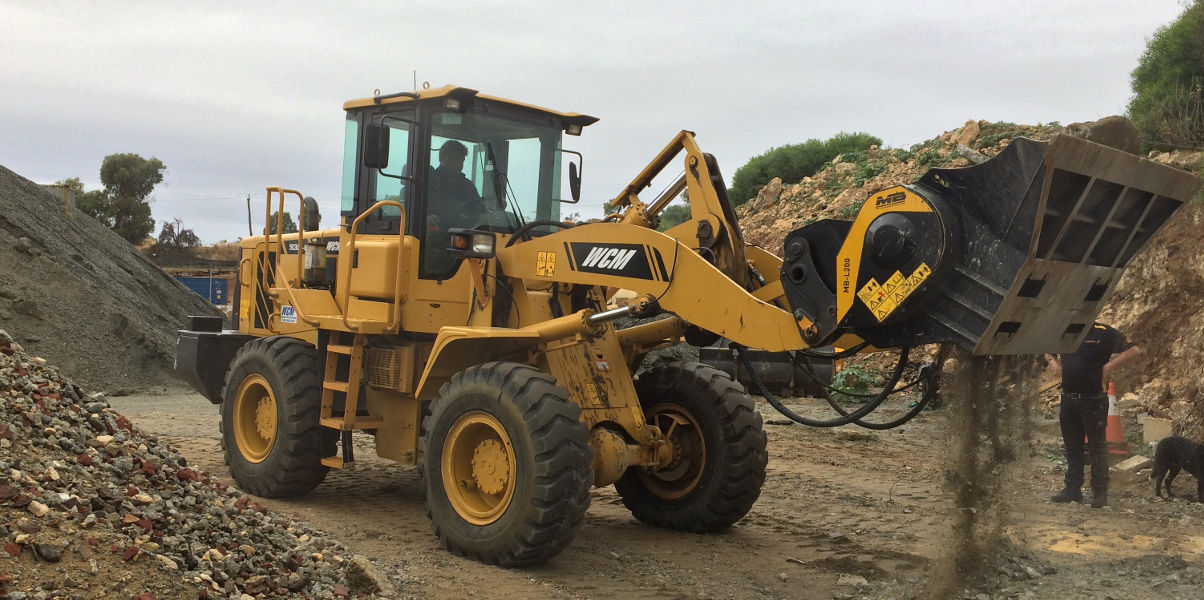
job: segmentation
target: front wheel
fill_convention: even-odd
[[[761,419],[747,393],[724,372],[700,363],[669,362],[658,365],[639,376],[635,383],[637,393],[649,424],[659,429],[672,448],[672,460],[654,470],[632,467],[614,484],[625,505],[639,521],[669,529],[692,532],[711,532],[727,528],[747,514],[758,497],[765,479],[767,460],[767,440]]]
[[[426,509],[436,535],[451,552],[491,564],[518,566],[542,562],[560,552],[572,539],[590,503],[592,452],[588,444],[588,430],[580,420],[580,409],[570,401],[567,390],[555,384],[555,379],[531,366],[515,363],[489,363],[460,371],[441,387],[424,422],[423,450]]]
[[[222,439],[226,462],[233,478],[240,488],[255,495],[266,497],[295,497],[307,493],[324,480],[329,469],[321,464],[322,457],[333,453],[333,438],[322,430],[319,421],[321,397],[316,350],[306,342],[290,337],[279,336],[253,340],[239,349],[226,376],[222,397]]]

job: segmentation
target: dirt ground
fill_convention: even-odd
[[[762,495],[747,517],[723,534],[697,535],[658,530],[633,520],[613,488],[596,489],[585,523],[568,549],[542,567],[508,570],[452,556],[438,544],[424,515],[418,470],[375,458],[369,436],[357,438],[357,469],[333,473],[308,497],[290,501],[264,500],[274,510],[295,514],[344,543],[351,551],[369,557],[398,584],[400,598],[485,597],[501,599],[552,598],[928,598],[953,558],[954,503],[949,483],[954,446],[948,409],[926,412],[903,428],[882,432],[853,429],[816,429],[790,424],[760,401],[769,439],[770,461]],[[1045,499],[1060,486],[1064,462],[1059,453],[1056,421],[1034,413],[1031,445],[1018,461],[991,506],[1002,509],[1001,540],[987,549],[996,556],[979,578],[953,581],[957,598],[1197,598],[1204,581],[1204,504],[1156,501],[1146,478],[1114,473],[1110,507],[1098,510],[1080,504],[1053,505]],[[182,388],[166,388],[152,394],[110,398],[113,407],[179,449],[195,465],[228,480],[219,445],[217,409],[199,395]],[[803,415],[826,416],[828,408],[819,401],[797,399],[788,404]],[[1180,496],[1194,493],[1194,479],[1183,474],[1175,486]]]

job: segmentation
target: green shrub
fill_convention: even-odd
[[[841,218],[850,219],[854,218],[859,212],[866,200],[862,199],[853,202],[845,206],[839,211],[839,215]]]
[[[859,186],[876,177],[886,171],[887,167],[881,164],[865,163],[858,165],[854,173],[854,183]]]
[[[1145,51],[1131,75],[1131,85],[1134,95],[1128,106],[1128,114],[1140,132],[1144,149],[1204,148],[1204,0],[1194,0],[1174,22],[1159,29],[1151,38]]]
[[[727,193],[733,205],[738,206],[753,198],[760,189],[775,177],[781,178],[784,183],[796,183],[809,176],[813,175],[836,156],[865,150],[873,146],[882,144],[881,139],[865,133],[841,133],[824,141],[812,139],[800,144],[794,144],[773,148],[751,160],[735,171]]]
[[[657,230],[663,232],[688,220],[691,215],[689,206],[684,204],[672,204],[667,206],[660,212]]]
[[[854,365],[848,365],[833,376],[831,398],[838,402],[846,404],[862,404],[866,402],[867,398],[855,396],[850,394],[866,395],[870,393],[872,388],[878,385],[877,377],[864,368]]]

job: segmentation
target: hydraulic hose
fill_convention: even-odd
[[[872,430],[888,430],[905,424],[925,409],[933,398],[939,393],[939,375],[942,370],[946,354],[946,347],[942,346],[935,362],[923,366],[917,379],[907,386],[893,392],[898,392],[917,383],[924,383],[924,392],[911,410],[895,420],[879,423],[867,422],[860,419],[852,421],[855,425]],[[826,401],[834,410],[843,416],[849,416],[848,412],[829,396]]]
[[[745,362],[743,366],[748,374],[749,378],[766,401],[780,413],[793,421],[809,426],[826,428],[837,427],[853,423],[877,409],[893,391],[893,386],[897,384],[907,363],[909,348],[901,348],[899,360],[884,388],[871,400],[856,411],[831,420],[816,420],[799,415],[788,408],[770,392],[753,369]],[[739,363],[739,346],[733,345],[731,350],[733,355],[733,360]]]

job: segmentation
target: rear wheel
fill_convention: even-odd
[[[328,471],[320,459],[332,449],[332,437],[319,426],[321,396],[316,350],[306,342],[283,336],[252,340],[238,351],[227,374],[222,396],[222,438],[226,462],[232,476],[240,488],[255,495],[267,497],[294,497],[307,493],[323,481]]]
[[[580,410],[552,377],[530,366],[516,363],[487,363],[458,373],[440,389],[425,420],[423,445],[426,509],[435,533],[451,552],[487,563],[514,566],[542,562],[560,552],[570,541],[580,525],[590,501],[592,451],[588,444],[588,430],[580,420]]]
[[[630,468],[615,485],[625,505],[639,521],[662,527],[689,532],[709,532],[727,528],[745,515],[756,501],[765,478],[767,460],[766,439],[761,419],[747,393],[726,374],[712,367],[698,363],[671,362],[655,366],[636,380],[635,387],[649,424],[659,429],[672,447],[672,459],[654,471],[637,467]]]

